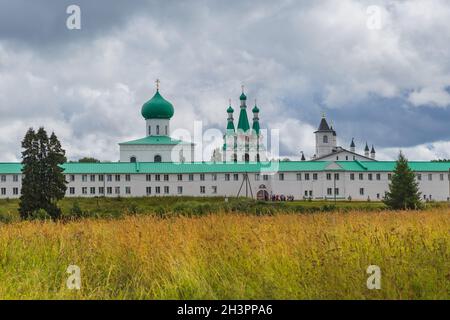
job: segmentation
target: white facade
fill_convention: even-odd
[[[136,173],[124,174],[114,173],[66,174],[67,186],[66,197],[94,197],[98,196],[115,197],[168,196],[218,196],[231,197],[236,196],[244,180],[245,173],[233,172],[230,167],[230,172],[186,173]],[[385,193],[388,189],[391,172],[379,171],[366,172],[354,171],[336,171],[331,163],[328,167],[331,170],[317,171],[281,171],[273,174],[261,172],[247,173],[254,199],[263,196],[265,191],[269,197],[273,194],[278,195],[293,195],[295,199],[332,199],[336,196],[337,200],[343,199],[381,201]],[[448,170],[440,172],[416,172],[417,178],[422,196],[424,200],[448,201],[450,194],[450,183]],[[21,174],[0,174],[0,199],[20,197],[21,181]],[[240,195],[245,197],[245,183]],[[247,188],[248,197],[253,196]]]

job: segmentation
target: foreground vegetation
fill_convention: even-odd
[[[307,214],[276,214],[263,216],[220,212],[193,217],[182,216],[126,215],[120,219],[83,219],[71,222],[27,221],[0,225],[0,299],[33,299],[37,298],[88,299],[276,299],[324,299],[328,298],[385,299],[450,299],[450,209],[440,208],[417,212],[396,211],[364,212],[360,211]],[[366,268],[370,265],[379,265],[382,273],[381,290],[368,290]],[[66,288],[67,267],[74,264],[81,268],[81,290],[70,290]],[[108,201],[120,211],[120,207],[113,199]],[[68,203],[64,210],[69,210],[72,204]],[[86,204],[80,201],[81,208]]]
[[[72,220],[80,218],[120,218],[130,215],[151,215],[160,217],[179,216],[199,216],[211,213],[220,212],[231,213],[236,212],[259,215],[270,215],[278,213],[312,213],[337,211],[346,212],[354,210],[373,211],[378,211],[386,209],[385,204],[377,202],[337,201],[304,201],[282,202],[260,202],[243,199],[229,198],[227,202],[223,197],[208,197],[203,198],[193,197],[142,197],[140,198],[65,198],[57,203],[62,212],[61,217],[63,221]],[[2,199],[0,203],[0,223],[20,222],[20,216],[18,212],[19,200],[15,199]],[[442,207],[447,207],[447,203],[428,203],[427,208]],[[35,218],[45,218],[45,212]]]

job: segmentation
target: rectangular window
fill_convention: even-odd
[[[103,182],[104,180],[104,175],[99,175],[98,178],[100,182]]]
[[[170,175],[166,174],[164,176],[164,181],[169,181],[169,176]]]
[[[87,187],[82,187],[82,194],[87,194]]]
[[[18,182],[18,175],[13,175],[13,182]]]
[[[255,181],[259,181],[260,179],[260,174],[256,173],[255,176]]]
[[[310,180],[310,174],[309,173],[305,173],[305,180]]]
[[[84,174],[82,176],[82,182],[87,182],[87,176],[88,175]]]
[[[388,173],[388,180],[390,181],[392,177],[392,174],[390,173]]]
[[[297,173],[296,175],[297,179],[297,181],[301,181],[301,173]]]
[[[112,181],[112,176],[113,175],[109,174],[107,176],[107,181],[110,182]]]
[[[318,174],[317,173],[313,173],[313,180],[316,180],[314,181],[318,180]]]
[[[6,188],[1,188],[1,195],[6,195]]]
[[[329,180],[331,180],[331,176],[332,177],[331,173],[327,173],[326,175],[326,179]]]
[[[200,176],[200,181],[205,181],[205,174],[201,173]]]
[[[359,190],[360,194],[360,195],[364,195],[364,188],[360,188],[360,192]]]
[[[189,181],[194,181],[194,174],[189,174]]]
[[[417,174],[417,180],[420,180],[418,181],[422,180],[422,175],[421,174]]]
[[[178,194],[182,194],[183,192],[183,187],[182,186],[178,186],[177,188],[177,192]]]
[[[335,195],[338,196],[339,194],[339,188],[335,188]]]
[[[156,188],[155,186],[155,192],[156,194],[160,194],[161,193],[160,188],[158,185]]]
[[[212,186],[212,194],[217,194],[217,186]]]
[[[107,194],[112,194],[112,187],[107,187]]]
[[[100,195],[104,195],[105,192],[104,187],[99,187],[99,193]]]
[[[203,194],[205,193],[205,186],[200,186],[200,193]]]
[[[334,179],[337,180],[339,180],[339,176],[340,177],[339,173],[335,173],[334,175]]]
[[[364,178],[362,173],[360,173],[359,176],[359,180],[363,180],[363,178]]]
[[[20,190],[16,187],[14,187],[13,190],[13,195],[18,195],[19,191]]]
[[[184,180],[183,179],[183,175],[182,174],[178,174],[177,176],[177,180],[180,181]]]
[[[225,175],[225,181],[230,181],[230,175],[231,174],[227,173]]]
[[[169,194],[169,186],[164,186],[164,192],[165,194]]]
[[[0,180],[2,182],[6,182],[6,175],[1,175]]]
[[[70,181],[73,182],[75,181],[75,175],[70,175]]]
[[[126,174],[125,176],[125,180],[128,182],[131,181],[131,177],[130,174]]]
[[[444,174],[440,174],[440,180],[443,181],[444,179]]]
[[[307,198],[308,194],[308,191],[306,190],[305,189],[304,194]]]
[[[120,194],[120,187],[115,187],[115,194]]]
[[[146,181],[151,181],[151,174],[146,174]]]
[[[74,187],[70,187],[69,189],[69,193],[72,195],[76,194],[75,193],[75,188]]]
[[[119,182],[120,180],[120,176],[121,175],[117,174],[115,176],[115,181]]]
[[[369,181],[373,180],[373,174],[371,173],[368,174],[368,179]]]
[[[355,178],[355,174],[354,173],[350,173],[350,180],[354,180]]]
[[[91,182],[95,182],[95,175],[90,175],[90,180]]]
[[[428,180],[431,181],[432,181],[432,174],[428,174]]]
[[[157,174],[155,176],[155,181],[160,181],[161,179],[160,180],[160,176],[161,175]]]
[[[381,174],[377,173],[376,176],[376,180],[379,180],[377,181],[381,180]]]
[[[93,187],[90,187],[90,194],[95,194],[95,189],[97,188]]]
[[[217,181],[217,174],[213,173],[215,174],[212,174],[212,181]]]
[[[284,181],[284,173],[279,173],[279,179],[280,181]]]
[[[269,176],[266,174],[264,174],[263,177],[263,181],[268,181],[269,180]]]
[[[151,194],[151,187],[147,186],[146,189],[146,194],[149,195]]]
[[[131,194],[131,187],[130,186],[126,186],[125,189],[125,193],[127,194]]]
[[[239,179],[239,175],[237,174],[233,174],[233,179],[234,181],[238,181]]]
[[[327,195],[331,196],[332,194],[332,188],[327,188]]]

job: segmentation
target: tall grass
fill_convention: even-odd
[[[265,216],[222,213],[193,217],[164,217],[137,215],[128,215],[121,219],[84,219],[70,223],[29,221],[0,225],[0,299],[272,299],[450,299],[450,209],[433,209],[420,212],[333,212],[310,215],[280,214]],[[78,291],[66,288],[66,267],[73,263],[81,268],[82,289]],[[380,266],[382,273],[382,290],[368,290],[366,268],[374,264]]]

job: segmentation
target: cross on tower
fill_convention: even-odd
[[[243,94],[244,92],[244,85],[241,85],[242,91]]]
[[[157,91],[159,91],[159,87],[160,81],[159,79],[156,79],[155,84],[156,82],[156,87]]]

